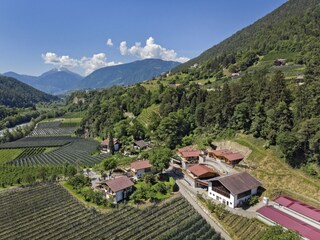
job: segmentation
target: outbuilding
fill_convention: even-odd
[[[244,157],[245,156],[238,152],[234,152],[230,150],[226,149],[223,149],[219,150],[213,150],[208,152],[210,158],[211,157],[216,158],[224,161],[228,164],[233,165],[239,164],[244,158]]]
[[[201,164],[197,164],[188,168],[186,172],[187,173],[187,177],[192,181],[191,185],[194,187],[208,187],[208,182],[205,180],[210,179],[211,179],[219,175],[218,174],[216,171],[209,167]]]

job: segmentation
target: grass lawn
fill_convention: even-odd
[[[263,194],[271,197],[278,193],[283,193],[313,205],[320,206],[320,180],[309,176],[299,169],[294,169],[287,164],[284,159],[282,159],[276,149],[265,149],[263,145],[265,141],[257,139],[251,136],[241,134],[237,134],[237,136],[231,140],[249,148],[253,151],[245,162],[251,167],[250,173],[262,182],[267,191]]]
[[[0,152],[0,164],[2,164],[10,161],[15,159],[17,157],[22,153],[24,149],[23,148],[21,149],[1,149]]]
[[[67,113],[62,117],[66,119],[71,118],[79,118],[81,119],[85,116],[86,112],[84,111],[80,112],[71,112]]]
[[[80,123],[82,119],[83,118],[65,118],[61,120],[63,121],[62,122],[60,126],[60,127],[64,128],[63,127],[71,128],[76,127],[80,127]]]
[[[45,151],[43,152],[46,153],[59,149],[61,147],[46,147]]]

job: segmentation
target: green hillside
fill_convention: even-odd
[[[47,102],[55,100],[58,100],[58,98],[35,89],[32,87],[17,80],[13,78],[9,77],[0,76],[0,105],[11,107],[28,107],[33,105],[39,102]]]
[[[207,77],[214,75],[224,68],[229,68],[230,72],[243,71],[255,64],[261,59],[261,57],[267,55],[267,59],[272,61],[278,58],[283,58],[296,63],[303,64],[313,60],[313,56],[318,53],[320,45],[318,40],[319,36],[319,22],[320,8],[319,1],[315,0],[290,0],[274,11],[253,24],[243,29],[227,39],[209,49],[197,57],[175,68],[172,72],[186,71],[192,66],[200,65],[194,71],[199,72]]]

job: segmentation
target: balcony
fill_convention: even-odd
[[[212,191],[213,191],[219,194],[228,198],[230,198],[230,193],[226,191],[222,188],[218,187],[212,187]]]

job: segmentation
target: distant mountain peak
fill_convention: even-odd
[[[130,63],[126,63],[118,65],[101,68],[95,71],[84,78],[81,82],[79,88],[103,88],[110,87],[113,85],[130,85],[152,79],[152,78],[170,70],[180,64],[179,62],[170,61],[166,61],[159,59],[146,59],[142,60],[138,60]]]

